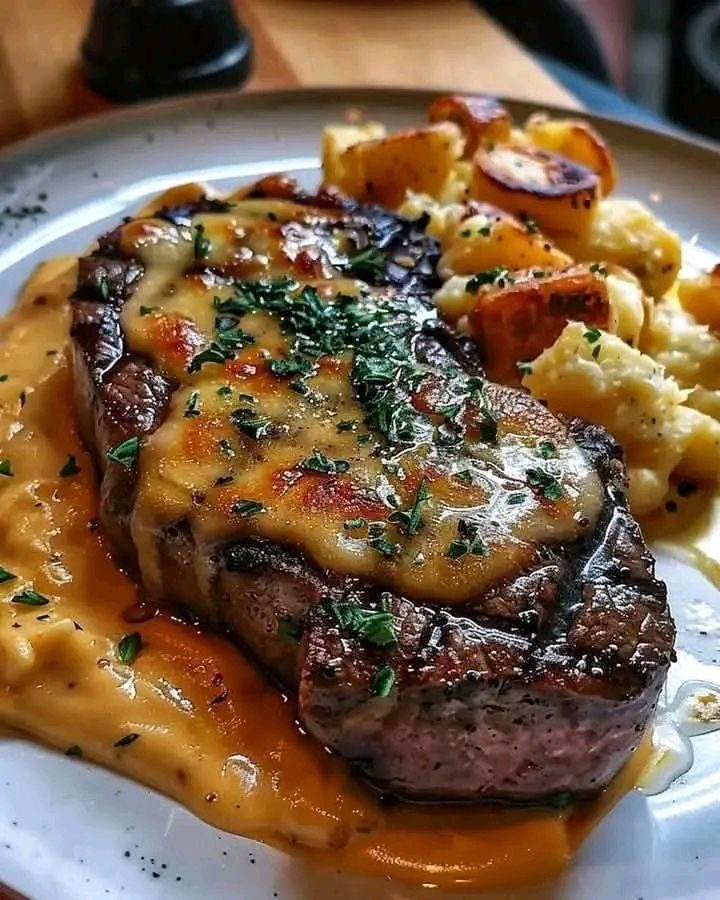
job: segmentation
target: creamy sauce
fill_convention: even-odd
[[[140,483],[131,523],[145,586],[160,597],[164,594],[156,535],[159,529],[181,521],[188,524],[198,546],[209,546],[250,533],[298,549],[319,567],[381,581],[399,592],[423,601],[462,602],[525,567],[539,544],[574,540],[595,522],[602,504],[602,489],[596,473],[553,416],[537,405],[524,406],[501,394],[487,399],[490,419],[484,419],[486,398],[467,393],[467,378],[427,364],[397,370],[394,388],[407,416],[416,418],[415,434],[394,457],[384,458],[383,444],[351,385],[352,352],[324,348],[308,371],[278,376],[268,363],[297,359],[298,347],[279,325],[302,289],[282,289],[272,308],[262,307],[249,287],[239,293],[234,282],[289,276],[322,299],[320,306],[343,310],[338,294],[355,299],[347,313],[338,313],[340,324],[320,318],[320,336],[349,328],[353,343],[370,358],[397,365],[383,356],[376,337],[398,329],[391,346],[397,352],[405,340],[404,317],[413,333],[418,327],[381,287],[370,289],[343,269],[350,248],[343,229],[323,226],[328,211],[274,204],[240,201],[230,211],[195,214],[190,227],[147,216],[123,225],[119,240],[123,253],[142,262],[144,274],[121,316],[129,349],[152,358],[156,368],[178,381],[167,419],[139,450]],[[486,552],[467,552],[457,559],[448,551],[466,519],[478,526]],[[448,453],[441,449],[442,409],[454,409],[468,432]],[[215,339],[241,333],[248,344],[234,349],[231,359],[196,363]],[[422,481],[430,494],[422,503],[422,528],[408,534],[392,515],[412,508]],[[329,476],[302,468],[318,448],[345,468]],[[551,496],[529,486],[530,472],[556,476],[562,496]],[[266,432],[250,434],[234,421],[238,414],[266,423]],[[248,501],[263,507],[258,514],[237,513]],[[542,456],[538,434],[549,440],[552,458]],[[359,317],[382,324],[352,331]],[[483,422],[497,430],[491,441],[483,436]],[[383,529],[381,540],[369,538],[373,526]],[[238,299],[252,308],[231,313]],[[348,528],[348,519],[366,523]]]
[[[67,297],[75,277],[71,260],[43,265],[26,288],[18,307],[0,323],[0,399],[0,460],[11,460],[13,475],[0,475],[0,566],[17,577],[0,583],[0,722],[65,751],[79,747],[84,756],[166,793],[215,826],[356,871],[442,887],[509,888],[541,881],[559,873],[592,826],[633,784],[646,756],[642,749],[598,800],[569,812],[491,808],[384,806],[349,773],[348,767],[296,728],[293,704],[265,680],[239,650],[220,637],[201,632],[162,614],[136,625],[125,618],[140,600],[135,584],[116,568],[95,522],[98,502],[93,465],[75,433],[67,341]],[[118,660],[118,640],[137,629],[144,645],[131,666]],[[13,602],[12,597],[30,588],[49,601],[40,607]],[[60,477],[70,454],[75,457],[80,473]]]

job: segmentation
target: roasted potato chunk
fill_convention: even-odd
[[[338,185],[361,201],[377,203],[390,207],[396,207],[402,203],[408,190],[438,197],[455,162],[462,152],[462,141],[458,127],[451,123],[440,123],[420,129],[398,132],[386,138],[353,144],[339,156],[344,181]]]
[[[594,268],[584,265],[573,266],[538,277],[533,270],[516,272],[482,273],[475,277],[477,284],[477,299],[467,315],[471,333],[481,345],[486,369],[490,378],[505,384],[519,384],[521,375],[516,364],[533,359],[557,340],[569,320],[580,320],[589,326],[606,329],[610,320],[610,306],[605,278]],[[473,291],[472,279],[465,289]],[[491,283],[479,284],[489,278]]]
[[[645,291],[653,297],[660,297],[673,285],[679,272],[681,261],[681,246],[679,237],[660,221],[641,203],[632,199],[610,198],[599,203],[593,213],[588,231],[577,240],[563,235],[556,236],[557,243],[575,259],[584,261],[600,259],[623,266],[638,277]]]
[[[709,327],[712,331],[720,332],[720,263],[709,272],[693,279],[680,280],[678,286],[678,296],[680,303],[685,311],[692,315],[696,322]]]
[[[436,99],[427,110],[430,123],[445,122],[452,122],[459,126],[465,142],[463,157],[468,158],[472,157],[480,145],[492,143],[501,143],[508,140],[512,124],[512,119],[507,109],[493,97],[485,96],[471,96],[451,95]]]
[[[492,148],[481,147],[474,156],[470,193],[473,198],[496,205],[521,218],[535,220],[544,232],[551,235],[579,239],[588,229],[599,196],[598,177],[588,169],[560,155],[532,147],[508,145],[498,145]]]
[[[561,155],[595,172],[599,179],[604,197],[612,192],[617,182],[617,167],[611,151],[599,133],[586,121],[574,119],[561,119],[553,120],[543,113],[536,113],[529,118],[525,125],[525,131],[535,146]]]
[[[350,147],[358,143],[385,138],[386,130],[380,123],[370,122],[360,125],[335,124],[325,127],[323,134],[322,159],[323,179],[326,184],[336,185],[352,196],[355,192],[354,187],[349,180],[349,176],[341,159],[344,152]]]
[[[438,268],[441,278],[455,274],[470,274],[500,266],[511,268],[559,268],[567,265],[573,260],[533,227],[529,227],[513,216],[489,204],[473,202],[466,205],[470,215],[457,224],[452,235],[443,242],[445,249]]]

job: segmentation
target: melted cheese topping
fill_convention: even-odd
[[[0,587],[0,721],[63,750],[79,745],[83,755],[171,795],[211,824],[340,866],[374,875],[448,887],[505,888],[542,881],[560,872],[589,828],[633,782],[643,756],[637,757],[596,803],[572,813],[497,808],[384,807],[349,774],[347,767],[295,727],[294,708],[229,642],[159,615],[137,625],[138,589],[114,564],[94,523],[98,500],[92,461],[81,446],[74,425],[71,376],[67,361],[68,294],[75,279],[71,261],[42,266],[26,289],[16,309],[0,325],[0,409],[0,460],[10,461],[12,475],[0,475],[0,565],[6,573]],[[132,665],[119,662],[118,640],[137,629],[143,646]],[[29,605],[13,600],[29,589],[39,593],[44,605]],[[80,470],[65,465],[72,454]]]
[[[250,535],[260,536],[301,551],[319,567],[382,582],[392,589],[423,601],[464,602],[529,564],[538,544],[569,541],[581,536],[596,520],[603,501],[599,477],[561,427],[542,407],[471,391],[464,373],[414,361],[402,369],[403,343],[409,345],[427,311],[394,300],[392,293],[347,276],[348,238],[343,228],[328,225],[328,213],[286,202],[240,201],[229,212],[197,214],[187,226],[152,217],[133,220],[122,228],[120,243],[123,254],[141,261],[145,275],[121,314],[129,349],[147,357],[179,384],[166,420],[140,449],[140,482],[132,527],[145,585],[158,596],[164,595],[157,537],[159,529],[183,521],[190,526],[199,548]],[[375,355],[383,364],[393,351],[397,394],[419,424],[412,439],[387,442],[358,396],[358,355]],[[307,290],[312,301],[341,311],[320,323],[320,341],[334,328],[349,329],[351,350],[342,344],[312,353],[300,349],[309,372],[285,376],[272,372],[272,362],[298,359],[296,309]],[[414,508],[421,483],[428,491],[418,528],[409,531],[396,514]],[[244,336],[227,359],[203,359],[212,342],[239,334]],[[459,557],[451,551],[467,521],[482,537]],[[318,450],[339,467],[337,472],[307,471]],[[458,425],[466,434],[446,450],[442,431]],[[537,472],[561,486],[559,496],[532,482]],[[237,422],[238,416],[268,424],[257,433]],[[389,348],[376,342],[390,328],[397,339]],[[270,280],[289,276],[296,282],[280,289]],[[260,511],[248,516],[247,501]]]

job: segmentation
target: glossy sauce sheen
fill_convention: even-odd
[[[345,765],[296,728],[293,706],[227,641],[159,615],[139,625],[130,625],[124,616],[140,600],[135,584],[116,568],[94,523],[98,503],[92,462],[80,444],[74,425],[70,368],[67,362],[68,294],[74,282],[73,261],[60,261],[40,267],[16,309],[0,323],[0,386],[0,459],[11,460],[13,475],[0,478],[0,565],[17,577],[0,584],[0,717],[3,723],[64,750],[79,745],[83,756],[126,774],[173,797],[215,826],[358,871],[418,883],[484,888],[530,884],[558,874],[599,816],[632,784],[643,756],[637,753],[625,771],[595,803],[567,812],[501,808],[385,807],[351,775]],[[131,666],[118,660],[118,640],[137,627],[144,645]],[[30,587],[50,601],[41,607],[14,603],[11,598]],[[81,472],[61,478],[60,473],[72,453]]]
[[[347,271],[348,240],[341,230],[323,229],[325,212],[278,201],[241,201],[227,213],[195,214],[190,227],[151,217],[132,220],[121,229],[121,252],[142,262],[144,274],[121,316],[129,350],[151,358],[155,367],[178,382],[167,419],[141,447],[139,489],[131,526],[146,587],[161,598],[164,594],[156,534],[178,521],[188,522],[198,546],[211,546],[248,535],[264,537],[299,550],[319,567],[382,582],[390,588],[422,601],[463,602],[527,566],[538,544],[574,540],[596,521],[603,499],[598,476],[555,419],[539,407],[494,406],[498,436],[490,442],[482,437],[482,401],[468,400],[465,377],[420,365],[417,384],[406,392],[427,433],[388,457],[376,432],[364,424],[367,413],[355,396],[351,382],[352,350],[319,356],[305,376],[276,376],[269,361],[295,358],[294,338],[282,326],[282,313],[257,307],[230,319],[227,334],[238,326],[249,342],[225,362],[205,364],[191,372],[193,359],[209,346],[223,317],[222,306],[238,296],[233,282],[290,276],[297,284],[286,291],[289,307],[305,285],[330,305],[340,296],[352,298],[359,312],[395,323],[402,308],[387,289],[369,287]],[[459,560],[447,553],[462,518],[479,523],[485,552],[467,553]],[[459,409],[467,429],[465,440],[444,454],[431,430],[445,426],[443,409]],[[430,495],[423,505],[423,527],[410,536],[388,522],[396,510],[411,510],[423,479]],[[528,485],[528,471],[539,467],[557,476],[563,496],[550,499]],[[258,437],[243,433],[231,421],[238,411],[267,419],[270,431]],[[330,474],[308,471],[304,464],[319,449],[345,470]],[[368,522],[378,523],[392,552],[380,553],[369,538]],[[262,504],[262,512],[248,516],[236,513],[237,502]],[[543,438],[551,441],[553,460],[547,461],[538,450]],[[363,518],[366,523],[349,529],[345,522]],[[421,305],[412,314],[423,317]]]

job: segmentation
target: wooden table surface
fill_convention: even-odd
[[[578,107],[578,102],[532,59],[531,55],[469,0],[236,0],[239,11],[255,40],[255,67],[245,90],[327,85],[344,86],[380,85],[451,88],[493,93],[544,103]],[[110,108],[111,104],[91,92],[84,84],[79,67],[79,46],[89,15],[92,0],[0,0],[0,146],[43,128]]]

